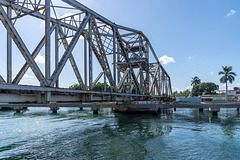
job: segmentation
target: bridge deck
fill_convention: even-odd
[[[93,112],[95,110],[99,111],[102,108],[112,108],[114,111],[122,113],[157,113],[162,109],[183,108],[204,109],[212,108],[210,109],[219,111],[221,107],[222,108],[240,108],[240,102],[203,102],[195,103],[197,102],[192,103],[188,102],[182,102],[162,103],[147,104],[150,102],[146,102],[144,105],[143,102],[132,102],[135,104],[126,104],[106,103],[61,103],[41,104],[0,104],[0,109],[2,108],[6,108],[11,109],[20,110],[26,107],[49,107],[53,110],[57,110],[61,107],[77,107],[82,109],[83,108],[92,108]]]

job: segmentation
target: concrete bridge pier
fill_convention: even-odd
[[[220,112],[220,108],[209,108],[209,110],[212,114],[213,115],[218,115],[218,112]]]
[[[52,112],[53,113],[57,113],[57,112],[59,109],[59,107],[57,106],[51,106],[50,109]]]
[[[176,111],[176,108],[174,108],[174,111]]]
[[[92,112],[93,110],[93,114],[98,114],[99,110],[100,110],[100,106],[93,106],[94,107],[91,107]]]
[[[2,107],[0,107],[0,110],[2,110]]]
[[[20,113],[21,111],[22,109],[23,111],[23,107],[14,107],[13,110],[17,112],[15,113]]]

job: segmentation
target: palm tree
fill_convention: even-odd
[[[226,88],[225,101],[227,101],[227,97],[228,85],[228,80],[231,84],[235,79],[235,76],[237,76],[237,74],[233,72],[232,71],[232,66],[229,67],[225,66],[226,67],[222,66],[223,71],[221,71],[220,70],[219,75],[224,75],[220,78],[220,82],[222,83],[226,83]]]
[[[196,75],[193,79],[192,77],[191,84],[193,86],[195,86],[201,83],[201,81]]]

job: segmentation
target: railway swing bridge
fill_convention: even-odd
[[[160,63],[156,54],[148,38],[140,31],[116,24],[90,9],[75,0],[0,0],[0,19],[2,23],[2,27],[6,33],[6,48],[0,48],[0,51],[6,53],[7,61],[5,62],[7,71],[5,76],[0,73],[0,103],[9,104],[33,104],[37,105],[50,104],[73,103],[109,102],[130,103],[136,101],[170,101],[172,92],[170,77]],[[36,46],[30,46],[34,48],[31,52],[20,35],[16,24],[26,17],[29,18],[34,18],[42,21],[45,27],[44,33]],[[81,90],[75,90],[61,87],[59,82],[61,82],[60,76],[66,64],[69,60]],[[39,82],[39,86],[27,85],[22,85],[21,81],[28,70],[32,71]],[[13,74],[13,64],[18,63],[13,61],[13,57],[17,54],[22,54],[25,61],[19,71]],[[45,54],[45,66],[43,70],[36,61],[36,58],[42,50]],[[104,84],[104,91],[93,91],[94,86],[101,80]],[[79,67],[78,62],[73,56],[79,54],[83,60],[83,68]],[[64,11],[68,13],[73,13],[62,17],[57,16]],[[96,73],[96,63],[101,69],[100,73]],[[82,52],[75,52],[80,45]],[[110,91],[105,89],[108,83],[110,87]],[[33,36],[28,34],[29,30],[26,30],[24,35]],[[13,44],[17,49],[13,51]],[[0,35],[3,40],[5,35]]]

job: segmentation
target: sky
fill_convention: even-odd
[[[81,3],[87,6],[115,23],[140,30],[149,38],[158,57],[163,66],[171,77],[173,91],[179,91],[191,88],[191,80],[194,76],[198,76],[202,82],[213,82],[219,85],[220,89],[224,89],[225,85],[220,83],[218,72],[222,70],[222,66],[232,66],[234,72],[238,75],[233,83],[228,87],[231,89],[236,86],[240,86],[240,12],[240,0],[120,0],[77,0]],[[25,18],[20,22],[15,23],[17,28],[30,50],[33,50],[36,45],[40,40],[44,32],[44,24],[39,21],[33,21],[29,18]],[[0,24],[0,33],[1,37],[0,44],[0,56],[2,57],[0,67],[0,73],[5,79],[6,75],[6,66],[5,62],[6,56],[4,35],[6,34],[2,24]],[[67,66],[61,77],[67,77],[71,80],[60,82],[63,87],[67,87],[74,83],[74,76],[68,63]],[[17,61],[14,65],[14,74],[16,74],[22,64],[20,63],[23,59],[15,47],[13,47],[14,55],[13,61]],[[23,84],[35,84],[36,80],[33,74],[29,71],[22,81]],[[43,54],[43,49],[36,60],[41,69],[44,67]],[[81,55],[76,55],[76,59],[81,59]],[[26,28],[29,28],[28,33],[26,33]],[[80,67],[83,64],[79,62]],[[61,3],[59,0],[55,1]]]

